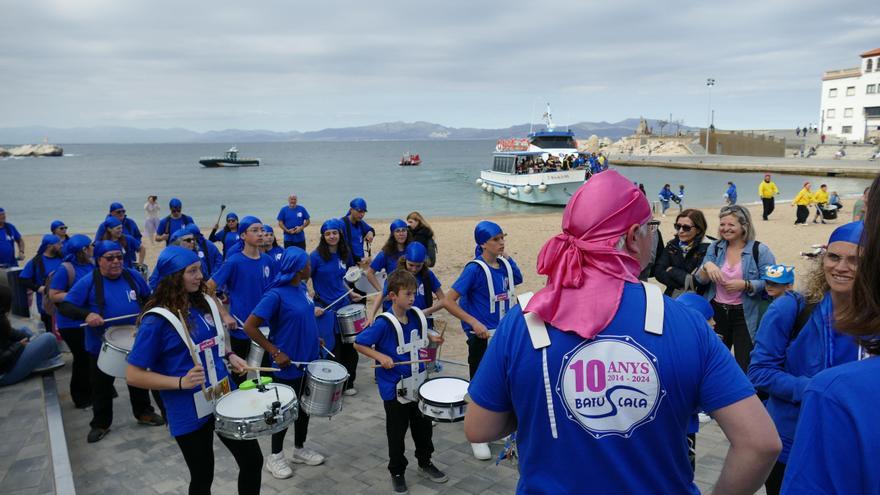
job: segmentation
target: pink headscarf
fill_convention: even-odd
[[[609,170],[595,175],[572,196],[564,212],[561,233],[547,241],[540,251],[537,262],[537,273],[549,276],[546,285],[534,295],[524,311],[534,313],[561,330],[575,333],[585,338],[593,338],[609,324],[618,310],[625,281],[638,282],[639,262],[628,254],[615,248],[620,237],[633,225],[646,223],[652,216],[647,199],[632,183],[617,172]]]

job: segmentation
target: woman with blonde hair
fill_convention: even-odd
[[[434,237],[434,233],[431,227],[421,214],[417,211],[413,211],[407,215],[406,220],[412,236],[412,240],[420,242],[427,249],[427,254],[426,263],[428,267],[433,267],[436,262],[436,256],[437,246]]]

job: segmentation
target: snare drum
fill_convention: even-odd
[[[377,291],[377,290],[368,280],[366,272],[363,272],[359,278],[354,283],[355,288],[365,294],[369,295],[381,292],[381,289]],[[373,273],[379,284],[380,288],[384,286],[387,275],[385,271]]]
[[[136,332],[136,327],[132,325],[110,326],[105,332],[103,336],[103,343],[98,357],[97,364],[100,370],[108,375],[119,378],[126,378],[127,358],[133,346]]]
[[[463,421],[467,408],[467,404],[464,398],[470,382],[461,378],[449,377],[441,377],[427,380],[418,389],[419,401],[419,409],[422,414],[438,422],[456,422]]]
[[[298,403],[296,395],[292,388],[284,384],[268,383],[264,391],[257,389],[242,390],[238,389],[224,396],[217,401],[214,408],[215,420],[215,428],[218,434],[230,439],[243,440],[253,439],[279,432],[295,421],[298,415]],[[277,400],[281,405],[273,416],[272,407]]]
[[[253,368],[262,366],[262,363],[265,351],[259,344],[252,340],[250,346],[246,362],[248,367],[253,367]],[[266,325],[258,328],[263,335],[263,336],[268,339],[270,329]],[[249,371],[246,378],[250,379],[255,378],[258,372],[254,371]]]
[[[335,362],[327,360],[315,360],[307,366],[306,379],[302,392],[302,409],[311,416],[317,416],[330,417],[340,412],[343,405],[343,391],[349,375],[345,367]]]
[[[351,304],[341,308],[336,311],[337,320],[341,331],[341,339],[343,343],[354,343],[358,333],[367,327],[366,308],[363,304]]]

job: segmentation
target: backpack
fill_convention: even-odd
[[[45,314],[52,316],[56,313],[56,304],[52,302],[47,292],[42,299],[42,308]],[[68,279],[67,290],[71,288],[75,279],[75,270],[71,262],[62,262],[61,266],[64,267],[67,272]],[[44,287],[48,288],[52,279],[57,269],[49,273],[46,278],[43,285]]]
[[[99,314],[103,315],[105,307],[105,298],[103,284],[104,277],[100,274],[100,270],[96,268],[92,273],[92,280],[95,291],[95,299]],[[146,301],[146,298],[142,297],[138,292],[138,288],[131,273],[127,270],[123,268],[122,276],[131,288],[137,294],[137,299],[138,305],[142,307]]]
[[[791,330],[789,340],[789,344],[794,341],[810,318],[817,303],[811,303],[807,302],[799,312],[796,318],[792,329]]]
[[[756,265],[760,272],[759,257],[759,248],[760,242],[756,240],[753,242],[752,255]],[[716,257],[716,261],[719,253],[719,246],[716,241],[714,248],[714,256]]]

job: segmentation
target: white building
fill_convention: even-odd
[[[823,72],[820,125],[820,131],[829,136],[829,142],[834,142],[833,137],[843,138],[850,142],[863,142],[870,136],[880,136],[880,47],[861,54],[861,65],[857,67]]]

